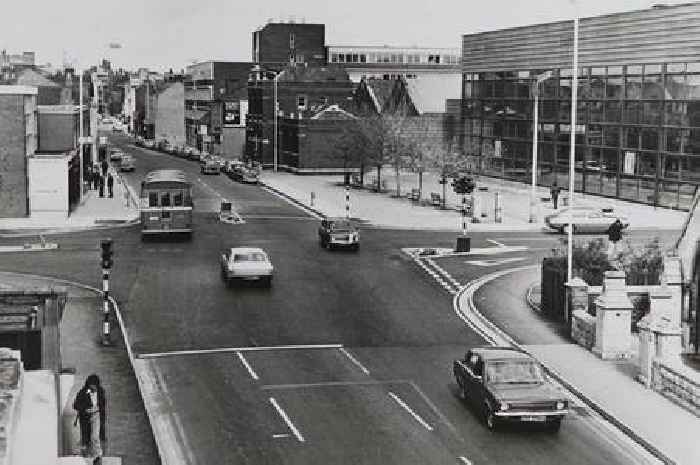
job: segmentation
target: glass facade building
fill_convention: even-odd
[[[700,55],[688,45],[700,38],[700,5],[694,4],[582,19],[580,25],[580,52],[576,125],[575,186],[578,191],[678,209],[688,209],[700,180]],[[463,150],[482,174],[527,182],[531,180],[534,95],[536,78],[549,70],[551,76],[539,84],[538,162],[536,167],[538,184],[568,186],[570,152],[573,24],[571,21],[464,36],[462,106]],[[695,29],[676,28],[678,19],[693,22]],[[663,35],[670,36],[655,42],[655,34]],[[647,30],[647,37],[638,33]]]

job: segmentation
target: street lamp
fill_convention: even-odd
[[[579,24],[578,13],[574,20],[574,33],[572,75],[572,92],[571,115],[570,149],[569,170],[569,187],[568,202],[569,206],[568,225],[568,246],[567,250],[568,254],[567,265],[567,282],[571,282],[572,278],[573,235],[573,223],[572,219],[573,199],[575,184],[575,152],[576,130],[577,103],[578,75],[578,46]]]
[[[537,76],[535,82],[533,83],[534,103],[534,118],[533,132],[532,155],[532,164],[531,185],[529,211],[529,222],[532,223],[536,222],[535,213],[535,193],[537,178],[538,134],[538,108],[539,84],[550,78],[552,75],[552,71],[548,71]]]
[[[278,168],[278,78],[282,75],[283,71],[275,74],[273,87],[274,93],[274,123],[273,146],[273,172],[277,172]]]

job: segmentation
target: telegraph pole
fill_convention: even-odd
[[[101,251],[101,257],[103,292],[103,313],[101,337],[101,342],[103,346],[112,346],[111,336],[109,314],[109,276],[113,263],[112,257],[113,253],[112,246],[112,239],[102,239],[100,243]]]

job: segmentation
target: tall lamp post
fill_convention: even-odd
[[[568,195],[569,199],[568,231],[567,266],[567,282],[572,281],[573,231],[572,209],[573,207],[573,197],[575,186],[575,152],[576,130],[578,76],[578,49],[579,19],[577,14],[574,20],[573,64],[572,69],[572,92],[571,115],[570,149],[569,170],[569,191]]]
[[[274,103],[274,123],[273,146],[273,171],[276,172],[278,171],[278,78],[282,75],[282,71],[275,74],[273,83]]]
[[[537,178],[538,137],[538,109],[539,105],[538,101],[539,91],[539,85],[552,76],[552,71],[548,71],[537,76],[533,86],[534,100],[533,121],[532,164],[531,187],[530,193],[529,212],[529,222],[532,223],[536,222],[535,207],[535,194]]]

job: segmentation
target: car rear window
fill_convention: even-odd
[[[266,261],[265,255],[261,253],[252,253],[240,254],[234,254],[233,262],[262,262]]]
[[[346,221],[335,221],[330,223],[330,228],[336,230],[348,230],[352,229],[352,225],[350,222]]]
[[[492,361],[487,364],[486,373],[487,381],[491,383],[518,384],[525,384],[540,383],[544,381],[544,377],[541,368],[537,363],[526,360],[521,360],[512,361]]]

